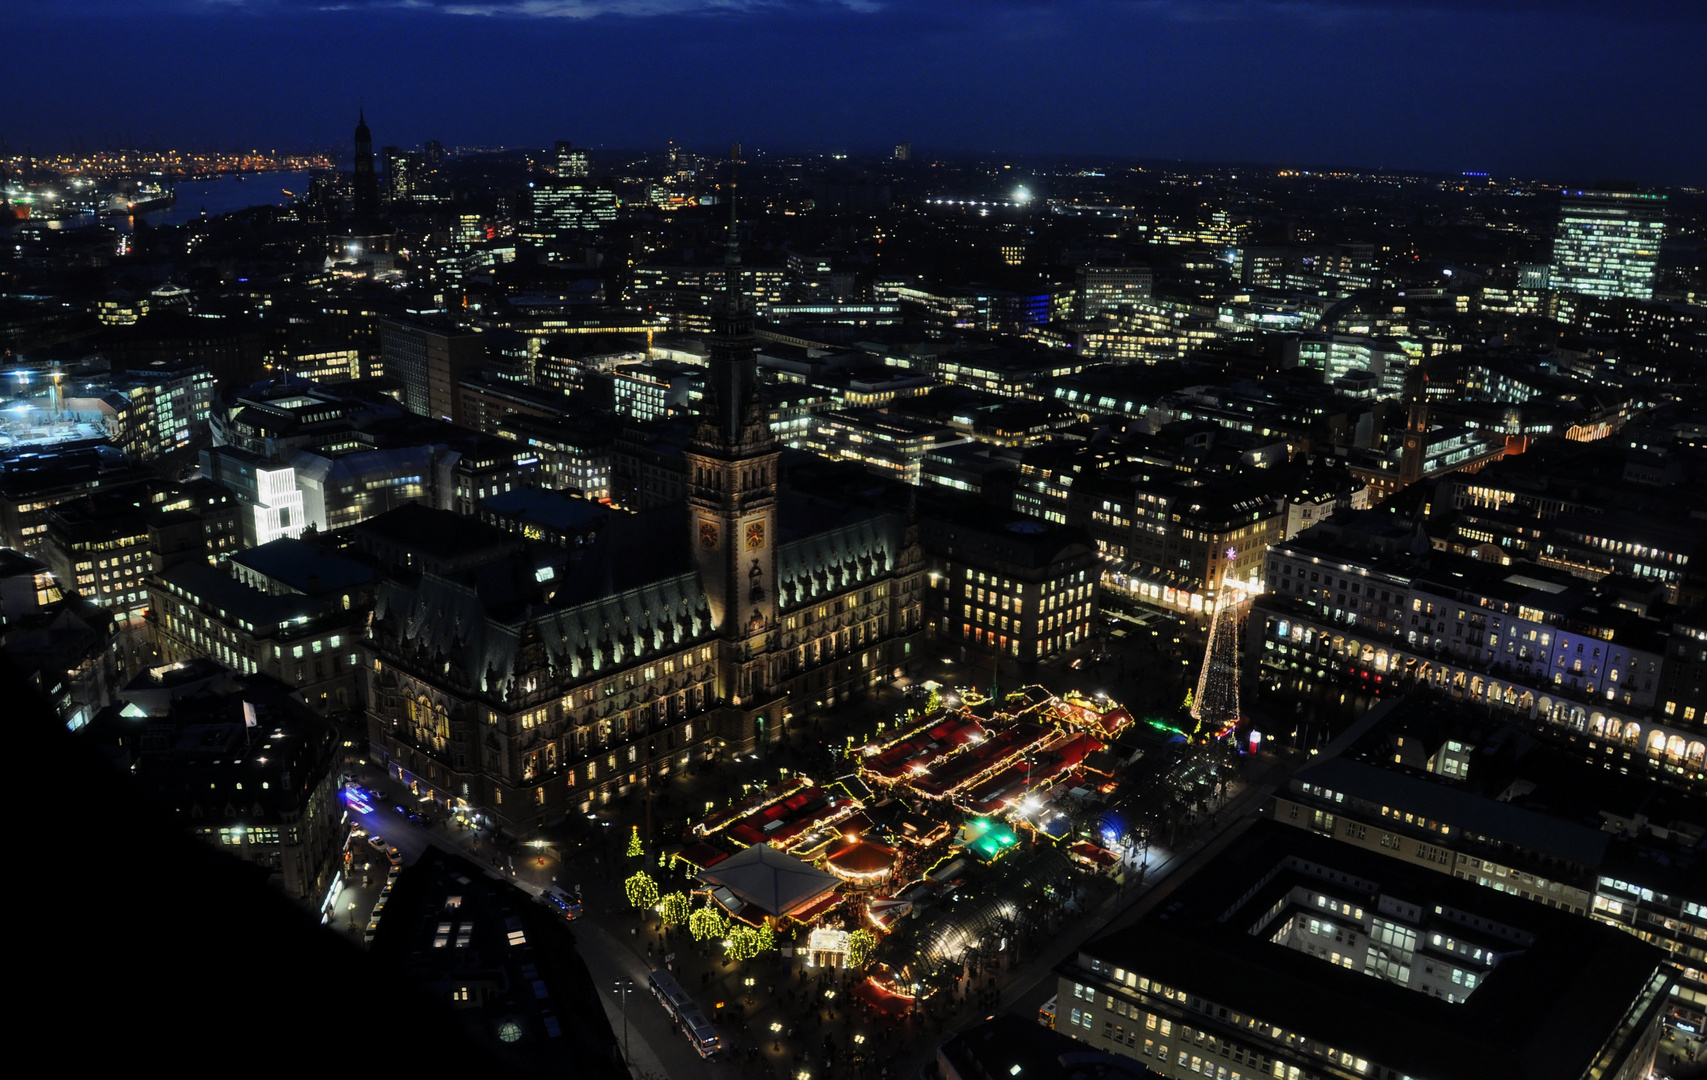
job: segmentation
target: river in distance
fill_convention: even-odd
[[[230,175],[212,179],[181,182],[175,185],[176,200],[173,205],[146,212],[139,216],[151,226],[158,227],[185,224],[205,214],[209,218],[259,205],[287,206],[306,192],[311,174],[304,172],[266,172],[245,174],[240,178]],[[108,220],[128,231],[130,219],[119,216]]]

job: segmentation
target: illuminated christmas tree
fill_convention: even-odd
[[[631,858],[640,856],[643,852],[642,844],[638,834],[638,826],[634,826],[628,846],[626,854]]]
[[[1194,734],[1199,737],[1212,737],[1222,733],[1237,723],[1240,716],[1239,685],[1239,661],[1241,646],[1239,638],[1239,611],[1242,595],[1224,582],[1218,597],[1209,630],[1203,664],[1189,712],[1197,723]],[[1230,565],[1237,552],[1228,548],[1227,558]]]

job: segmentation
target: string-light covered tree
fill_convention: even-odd
[[[651,876],[644,871],[640,871],[625,880],[625,890],[629,901],[633,907],[644,910],[654,907],[659,901],[659,893],[655,882]]]
[[[758,932],[753,928],[740,923],[732,928],[726,941],[726,950],[730,957],[737,961],[745,961],[758,955],[760,951]]]
[[[696,941],[714,940],[725,937],[729,932],[728,922],[722,914],[711,906],[709,902],[705,907],[695,909],[689,917],[688,924],[690,932]]]
[[[1224,581],[1217,599],[1209,630],[1202,669],[1190,708],[1191,715],[1197,722],[1195,734],[1201,738],[1218,735],[1236,723],[1240,716],[1239,685],[1239,611],[1241,595]],[[1230,547],[1225,554],[1230,565],[1237,552]]]
[[[686,895],[679,890],[663,896],[659,904],[659,913],[665,925],[675,926],[687,921],[691,912],[691,905]]]
[[[638,826],[634,826],[626,853],[629,858],[640,857],[643,853],[643,848],[642,843],[638,834]]]
[[[849,966],[858,968],[864,966],[870,959],[877,945],[877,938],[870,930],[858,929],[850,934],[847,943],[847,956]]]

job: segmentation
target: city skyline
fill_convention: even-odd
[[[18,78],[57,90],[2,135],[8,153],[125,145],[324,147],[345,141],[351,118],[364,105],[381,144],[546,146],[562,136],[595,148],[723,145],[730,137],[767,151],[876,153],[905,140],[922,156],[983,153],[1147,159],[1435,172],[1479,171],[1590,186],[1603,178],[1645,184],[1693,184],[1703,173],[1700,143],[1675,136],[1705,123],[1685,49],[1703,15],[1689,4],[1501,4],[1487,10],[1447,2],[1401,13],[1368,3],[933,6],[908,12],[877,4],[524,3],[313,6],[273,2],[206,4],[159,1],[114,34],[116,7],[94,4],[69,12],[31,2],[17,11]],[[151,89],[126,108],[127,96],[160,85],[159,56],[177,61],[164,99]]]
[[[59,954],[31,968],[30,1034],[90,1060],[232,1069],[632,1080],[1488,1080],[1683,1080],[1707,1057],[1707,210],[1694,56],[1707,11],[1672,0],[918,0],[6,0],[17,99],[0,138],[0,683],[17,723],[28,837]],[[90,975],[118,958],[145,990],[89,1023]]]

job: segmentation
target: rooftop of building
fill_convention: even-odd
[[[603,504],[562,492],[524,487],[489,497],[479,504],[482,508],[500,516],[537,524],[559,532],[570,533],[599,528],[619,512]]]
[[[918,523],[921,541],[928,550],[948,552],[964,557],[976,549],[982,557],[992,556],[1026,570],[1037,570],[1075,556],[1096,551],[1094,542],[1083,529],[1021,514],[975,498],[932,493],[920,495]]]
[[[232,561],[292,591],[310,596],[318,596],[347,590],[372,582],[375,576],[372,567],[340,554],[325,544],[299,538],[284,537],[229,555]]]
[[[1084,944],[1082,953],[1226,1009],[1407,1074],[1444,1078],[1502,1076],[1532,1080],[1581,1074],[1659,971],[1664,954],[1616,929],[1270,821],[1252,824],[1178,887],[1158,894],[1123,925]],[[1465,1000],[1448,1002],[1255,936],[1251,928],[1298,883],[1375,910],[1386,897],[1415,909],[1425,925],[1454,910],[1475,925],[1508,927],[1531,940],[1502,959]]]
[[[496,555],[515,549],[518,541],[512,534],[472,517],[411,502],[362,521],[347,530],[361,547],[363,540],[377,541],[389,547],[435,560],[458,560],[478,557],[482,552]]]
[[[1419,692],[1389,700],[1368,714],[1296,774],[1293,782],[1402,811],[1450,827],[1464,845],[1486,844],[1507,852],[1515,849],[1593,869],[1632,863],[1643,867],[1642,884],[1655,889],[1687,889],[1707,863],[1701,844],[1707,833],[1707,811],[1691,793],[1639,774],[1631,775],[1596,766],[1564,747],[1532,737],[1470,705]],[[1458,742],[1468,759],[1464,777],[1447,777],[1395,759],[1400,740],[1417,740],[1424,757],[1432,757],[1447,741]]]
[[[451,1016],[498,1060],[531,1075],[563,1075],[592,1080],[617,1080],[628,1075],[604,1007],[567,924],[510,882],[500,880],[461,856],[432,850],[399,876],[376,932],[371,951],[383,962],[408,971],[432,994],[449,1001],[457,990],[466,992]]]
[[[306,595],[267,593],[243,582],[203,561],[195,560],[162,570],[155,578],[170,592],[217,613],[221,620],[235,623],[257,636],[269,636],[314,622],[331,610],[324,602]]]

